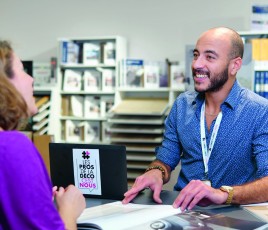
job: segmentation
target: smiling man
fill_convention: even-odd
[[[180,206],[181,210],[192,209],[195,205],[206,206],[212,204],[244,204],[268,201],[268,100],[261,97],[251,91],[240,86],[236,76],[242,64],[244,46],[241,38],[237,32],[231,29],[223,27],[217,27],[204,32],[197,41],[193,54],[192,69],[195,91],[182,93],[175,101],[165,123],[165,131],[163,141],[160,147],[156,148],[156,160],[151,163],[145,173],[137,178],[133,186],[125,195],[124,203],[128,203],[143,189],[147,187],[154,191],[153,197],[156,202],[161,203],[160,194],[163,184],[169,181],[172,170],[181,162],[181,170],[174,188],[181,192],[172,205],[176,208]]]

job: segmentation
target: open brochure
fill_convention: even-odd
[[[179,209],[175,209],[170,205],[153,205],[131,204],[123,205],[120,200],[116,202],[110,203],[90,208],[85,209],[77,221],[78,225],[83,226],[83,224],[88,224],[87,226],[95,227],[95,229],[110,230],[133,230],[176,229],[228,229],[239,229],[248,230],[257,229],[259,230],[268,229],[268,223],[259,219],[249,220],[246,218],[237,218],[224,215],[224,213],[213,213],[206,210],[198,210],[183,212]]]
[[[110,203],[85,209],[77,221],[78,224],[85,223],[89,223],[94,225],[91,226],[98,226],[104,230],[116,230],[135,229],[135,225],[136,226],[147,223],[148,221],[152,221],[169,216],[180,213],[180,209],[175,209],[170,205],[148,205],[134,204],[130,203],[125,205],[120,201]]]

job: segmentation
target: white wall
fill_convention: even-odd
[[[45,61],[49,61],[51,56],[56,56],[57,39],[63,37],[82,37],[116,35],[120,35],[126,37],[128,41],[128,46],[129,56],[135,58],[142,58],[146,60],[163,60],[168,57],[171,60],[184,60],[184,46],[187,44],[194,44],[199,34],[210,27],[219,26],[228,26],[240,31],[250,30],[250,26],[251,4],[256,3],[267,4],[267,0],[226,0],[220,1],[204,0],[200,1],[196,0],[109,0],[75,0],[0,0],[0,38],[11,40],[19,56],[24,60]]]

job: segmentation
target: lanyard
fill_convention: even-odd
[[[200,123],[201,141],[202,151],[203,159],[205,170],[205,179],[209,179],[207,178],[208,172],[208,163],[216,138],[220,125],[222,118],[222,112],[219,113],[216,120],[212,133],[209,145],[209,148],[207,148],[206,136],[205,129],[205,100],[201,108]]]

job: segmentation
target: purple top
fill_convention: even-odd
[[[52,185],[45,166],[40,154],[30,140],[23,134],[17,131],[2,131],[0,134],[0,230],[5,229],[51,229],[55,230],[60,229],[65,229],[64,224],[60,217],[58,212],[52,200]]]

